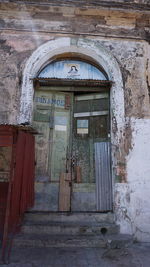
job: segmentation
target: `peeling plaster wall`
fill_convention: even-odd
[[[127,184],[116,184],[116,197],[115,202],[117,213],[117,220],[121,227],[121,232],[134,234],[135,239],[143,241],[148,242],[150,241],[150,151],[150,119],[139,119],[131,118],[132,136],[132,149],[129,153],[126,159],[127,161]]]
[[[29,79],[35,77],[42,65],[54,56],[65,52],[78,53],[83,56],[84,55],[103,65],[108,74],[110,79],[114,82],[111,91],[111,100],[112,158],[113,162],[112,167],[114,191],[114,209],[116,216],[116,220],[120,227],[122,233],[132,233],[136,239],[144,241],[150,241],[150,230],[149,226],[150,218],[150,200],[149,196],[150,188],[150,159],[149,144],[150,140],[149,136],[150,130],[150,30],[150,11],[146,10],[145,5],[142,10],[142,3],[138,6],[138,1],[128,1],[128,5],[135,3],[134,9],[125,7],[126,1],[120,0],[120,4],[124,2],[124,8],[120,9],[99,7],[95,8],[90,3],[90,7],[77,6],[70,0],[71,7],[66,5],[62,6],[39,6],[35,4],[26,5],[22,4],[18,5],[14,3],[4,3],[0,1],[0,123],[13,123],[31,121],[33,89],[33,82]],[[106,1],[108,6],[110,1]]]
[[[22,72],[24,68],[26,61],[30,57],[32,52],[37,48],[37,45],[34,36],[28,35],[23,36],[22,34],[14,33],[7,33],[1,32],[0,37],[0,123],[10,123],[17,124],[17,118],[19,113],[20,105],[21,88],[22,80]],[[41,38],[39,43],[41,44],[47,40],[47,36],[43,36],[45,37]]]

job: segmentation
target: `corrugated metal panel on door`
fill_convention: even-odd
[[[99,211],[108,211],[112,210],[112,180],[111,176],[110,149],[110,142],[97,142],[99,143],[95,143],[95,164],[96,184],[96,190],[97,210]]]

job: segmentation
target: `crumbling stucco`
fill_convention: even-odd
[[[149,15],[150,11],[148,1],[138,1],[134,0],[126,1],[120,0],[118,4],[118,10],[116,1],[103,1],[103,7],[96,1],[97,7],[95,8],[89,0],[90,7],[82,6],[79,2],[69,1],[70,5],[63,1],[59,2],[61,5],[44,5],[39,6],[35,3],[28,5],[21,4],[19,5],[9,1],[0,1],[0,79],[0,123],[14,123],[32,122],[33,82],[31,79],[35,77],[44,64],[53,58],[64,53],[69,53],[73,56],[77,55],[103,66],[109,77],[113,82],[110,95],[111,101],[111,131],[112,153],[112,166],[114,193],[114,208],[116,215],[116,219],[121,228],[121,233],[132,233],[139,240],[146,241],[150,241],[150,232],[149,228],[150,214],[150,208],[149,193],[150,185],[149,181],[150,165],[149,139],[150,125],[150,33],[149,29],[150,23]],[[113,5],[112,9],[109,2]]]
[[[126,158],[127,162],[127,184],[116,184],[116,199],[115,203],[117,212],[117,220],[121,227],[121,231],[124,233],[131,233],[134,235],[135,239],[150,242],[150,230],[149,226],[150,218],[150,203],[149,199],[150,185],[150,152],[149,154],[150,140],[149,136],[150,130],[150,119],[139,119],[131,118],[132,136],[132,148]]]

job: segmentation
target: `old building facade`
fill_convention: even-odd
[[[133,234],[135,239],[142,241],[150,241],[150,201],[149,197],[150,187],[150,98],[150,4],[147,0],[92,1],[51,1],[43,0],[9,1],[2,0],[0,4],[0,93],[0,124],[18,124],[27,123],[36,128],[38,133],[43,130],[44,140],[37,133],[37,175],[35,185],[35,203],[34,210],[56,211],[60,210],[58,178],[52,180],[50,176],[60,176],[63,168],[56,166],[67,162],[68,158],[67,154],[69,149],[71,160],[82,174],[78,176],[71,191],[72,197],[72,211],[114,211],[116,223],[120,226],[121,233]],[[103,166],[99,171],[104,176],[108,178],[99,185],[92,177],[87,181],[87,173],[83,169],[90,173],[92,168],[91,177],[98,176],[97,171],[99,164]],[[101,148],[100,162],[98,160],[98,156],[91,159],[91,155],[100,149],[96,147],[95,143],[105,144]],[[100,193],[102,203],[105,198],[110,204],[103,203],[101,208],[97,203]],[[45,77],[42,72],[47,68],[50,70]],[[76,159],[73,159],[73,151],[78,150],[79,156],[75,152]],[[103,108],[95,109],[97,101]],[[89,75],[99,71],[99,77]],[[49,126],[52,116],[55,126]],[[90,69],[83,79],[86,68]],[[99,132],[98,127],[106,128]],[[105,157],[106,146],[109,151]],[[66,105],[68,96],[69,101],[68,108]],[[48,144],[53,139],[53,146]],[[88,107],[84,108],[85,100]],[[60,140],[57,147],[56,140]],[[72,77],[70,72],[75,72]],[[93,134],[90,129],[95,129]],[[84,147],[90,147],[87,151]],[[47,107],[43,108],[46,102]],[[56,74],[51,74],[53,70]],[[38,119],[34,119],[37,114]]]

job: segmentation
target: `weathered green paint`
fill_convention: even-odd
[[[67,148],[69,143],[70,133],[70,110],[62,111],[55,110],[54,115],[54,128],[52,132],[51,141],[52,139],[51,155],[51,159],[49,163],[49,168],[51,171],[51,181],[55,181],[55,180],[59,181],[60,176],[61,172],[66,172],[66,166]],[[62,124],[63,122],[63,126]]]
[[[36,202],[35,209],[41,209],[42,205],[44,210],[48,208],[48,201],[49,203],[49,210],[58,211],[59,180],[61,172],[66,172],[66,161],[70,136],[71,124],[70,122],[72,105],[66,107],[66,97],[70,97],[71,102],[72,94],[68,93],[39,90],[35,91],[34,100],[33,123],[34,127],[36,128],[38,133],[36,137],[36,159],[37,163],[36,170],[36,180],[40,182],[40,184],[36,184]],[[45,182],[48,189],[49,187],[49,192],[45,192]],[[38,188],[42,188],[40,192],[38,192]]]
[[[95,192],[96,186],[96,184],[94,183],[89,183],[85,182],[87,183],[80,183],[82,184],[74,183],[73,186],[73,192],[87,193],[94,192]]]
[[[42,197],[46,201],[45,205],[47,206],[47,198],[49,201],[49,210],[58,211],[59,180],[61,173],[68,171],[72,171],[72,198],[71,202],[72,206],[72,210],[81,211],[83,210],[92,211],[96,210],[95,181],[94,143],[106,140],[108,137],[109,126],[108,121],[108,115],[92,115],[92,112],[103,111],[109,112],[108,94],[104,93],[101,94],[95,93],[78,94],[70,92],[61,92],[56,90],[52,91],[44,90],[35,90],[34,101],[33,123],[38,132],[36,139],[36,157],[37,161],[36,174],[36,179],[41,183],[47,183],[50,192],[45,193],[47,195],[44,197],[45,187],[41,185],[42,191],[36,193],[37,202],[41,206],[40,202]],[[81,183],[78,185],[74,179],[75,177],[75,166],[79,166],[81,169]],[[83,113],[88,111],[90,115],[87,117],[74,117],[74,113]],[[55,195],[52,191],[53,186],[55,188]]]

